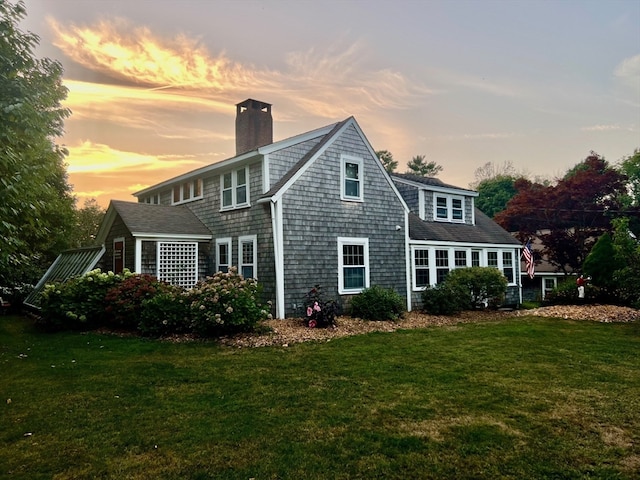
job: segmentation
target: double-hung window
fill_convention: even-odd
[[[216,270],[224,273],[228,272],[229,268],[231,264],[231,242],[232,242],[231,238],[221,238],[216,240]]]
[[[503,273],[507,280],[510,284],[514,283],[514,273],[513,252],[511,251],[502,251],[503,260],[502,265],[503,269]]]
[[[339,237],[338,240],[339,282],[338,289],[340,294],[360,293],[364,289],[369,287],[369,247],[367,238],[361,238]]]
[[[435,250],[436,274],[436,283],[440,283],[443,282],[449,272],[449,250]]]
[[[243,167],[243,168],[222,174],[220,179],[221,185],[221,201],[222,209],[231,209],[250,205],[249,204],[248,175],[248,167]]]
[[[464,222],[464,197],[442,194],[435,194],[434,211],[434,218],[439,221],[458,222]]]
[[[242,236],[238,238],[239,250],[239,273],[245,278],[257,278],[257,270],[256,265],[257,255],[256,251],[257,247],[256,235],[250,235],[248,236]]]
[[[342,200],[361,201],[363,200],[363,159],[345,155],[341,155],[341,196]]]
[[[420,249],[416,248],[414,251],[414,286],[420,288],[427,287],[430,285],[429,264],[429,250],[424,248]]]

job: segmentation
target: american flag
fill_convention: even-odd
[[[535,268],[532,249],[531,248],[531,242],[532,241],[528,240],[522,251],[522,255],[526,263],[526,270],[530,278],[533,279],[535,274],[534,270]]]

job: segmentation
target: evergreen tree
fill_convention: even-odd
[[[413,158],[407,165],[409,172],[420,176],[427,177],[432,177],[436,176],[444,168],[433,161],[427,162],[424,155],[418,155],[413,157]]]
[[[376,154],[383,164],[387,173],[392,174],[398,166],[398,162],[393,159],[392,153],[387,150],[375,151]]]

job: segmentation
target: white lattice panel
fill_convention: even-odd
[[[198,272],[198,247],[197,243],[180,243],[158,242],[158,278],[171,284],[189,288],[193,286],[197,282]]]

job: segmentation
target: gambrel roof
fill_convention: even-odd
[[[520,242],[486,215],[476,208],[474,212],[475,218],[475,225],[458,223],[440,222],[426,222],[420,219],[418,215],[411,213],[409,215],[409,234],[411,240],[431,241],[440,242],[461,242],[467,244],[472,243],[485,244],[520,245]]]

